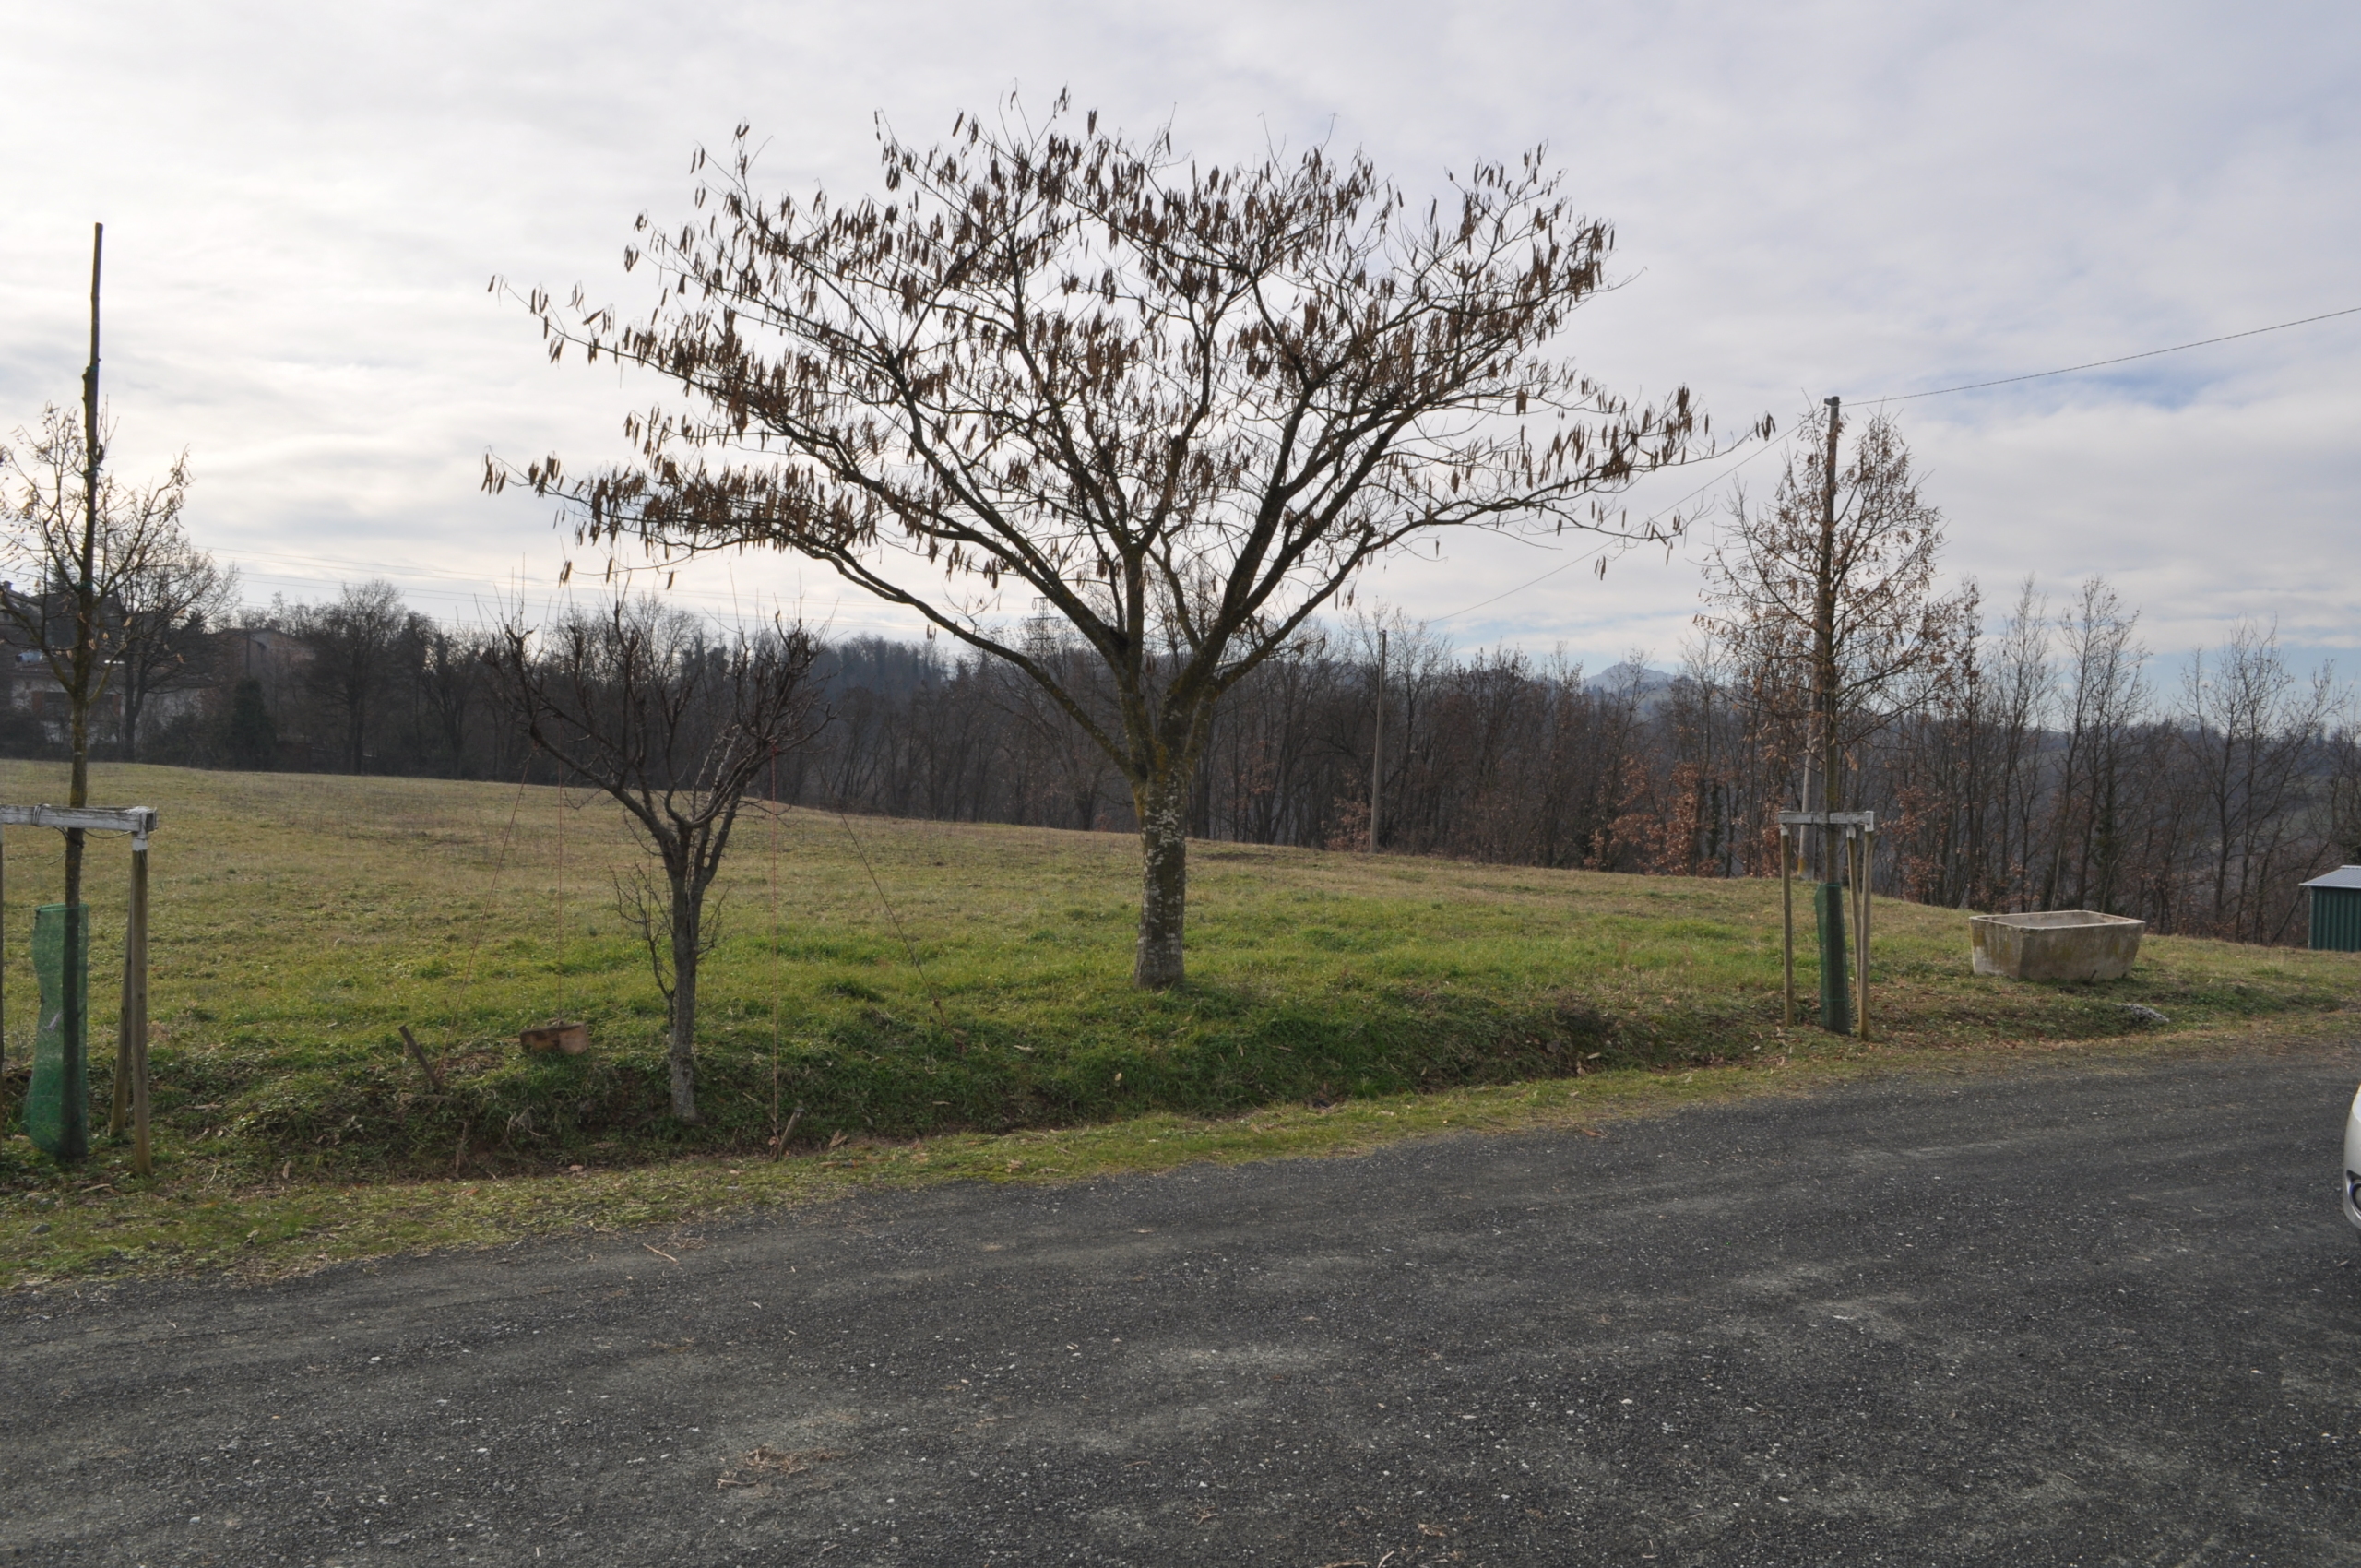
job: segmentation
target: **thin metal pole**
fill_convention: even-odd
[[[133,849],[131,898],[126,937],[125,1030],[129,1039],[134,1139],[134,1169],[142,1177],[152,1174],[150,1142],[150,1105],[148,1052],[148,852],[143,837]]]
[[[1795,841],[1786,826],[1782,824],[1779,833],[1779,854],[1782,875],[1783,926],[1784,1022],[1788,1028],[1795,1024],[1796,1005],[1794,952],[1794,915],[1792,898],[1792,847]]]

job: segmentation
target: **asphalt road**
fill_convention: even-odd
[[[877,1196],[727,1227],[394,1262],[256,1289],[181,1284],[17,1296],[0,1307],[0,1560],[47,1563],[1359,1564],[2361,1562],[2361,1248],[2333,1207],[2339,1139],[2361,1051],[2291,1055],[1889,1080],[1558,1134],[1447,1138],[1363,1158],[1204,1170],[1063,1188],[956,1189]]]

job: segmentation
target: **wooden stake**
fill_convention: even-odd
[[[152,1174],[148,1056],[148,854],[144,839],[136,840],[132,857],[131,897],[126,933],[125,1020],[124,1028],[128,1043],[135,1173],[143,1177]]]
[[[1382,810],[1382,789],[1384,749],[1383,745],[1388,632],[1381,629],[1377,672],[1369,837],[1369,853],[1375,854],[1379,849]]]
[[[406,1024],[397,1027],[399,1035],[409,1051],[414,1058],[433,1090],[439,1092],[444,1088],[442,1076],[438,1069],[428,1058],[415,1039],[409,1028]]]
[[[128,1123],[130,1111],[135,1004],[134,999],[135,939],[127,922],[121,990],[117,1047],[112,1092],[109,1128],[109,1136],[121,1137]],[[134,882],[137,881],[138,852],[135,851]]]
[[[1792,861],[1791,848],[1795,841],[1783,824],[1779,835],[1779,855],[1782,871],[1784,1004],[1784,1024],[1788,1027],[1794,1026],[1796,1008],[1794,956],[1794,916],[1792,901]]]
[[[1857,966],[1858,998],[1857,1014],[1858,1038],[1865,1042],[1870,1039],[1869,1010],[1869,973],[1871,888],[1870,878],[1873,872],[1874,829],[1865,827],[1863,831],[1857,892]]]
[[[0,1068],[5,1068],[6,1053],[5,973],[6,966],[5,915],[5,832],[0,830]],[[0,1073],[0,1085],[5,1085],[5,1073]],[[5,1104],[5,1095],[0,1093],[0,1104]]]

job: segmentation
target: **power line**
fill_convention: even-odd
[[[358,557],[274,549],[228,550],[221,553],[239,568],[243,582],[302,590],[327,588],[362,572],[392,578],[409,600],[439,601],[462,609],[502,605],[520,591],[568,593],[553,575],[542,574],[504,583],[490,570],[477,573]],[[668,600],[691,604],[725,622],[761,618],[764,598],[784,601],[793,595],[756,593],[750,612],[747,594],[732,588],[684,585],[661,590]],[[899,630],[901,624],[885,615],[851,612],[839,600],[825,617],[831,624],[882,630]],[[666,567],[617,562],[613,578],[626,587]],[[570,587],[604,580],[586,573]]]
[[[2138,361],[2361,314],[2361,305],[2221,336],[2065,367],[1916,393],[1861,399],[1872,403],[1900,402],[2015,384]],[[1498,602],[1597,556],[1607,546],[1561,564],[1477,603],[1433,619],[1430,624],[1453,619]],[[1651,523],[1723,481],[1771,448],[1767,444],[1726,473],[1647,519]],[[1777,444],[1785,446],[1786,436]]]
[[[1893,403],[2012,385],[2140,361],[2361,314],[2360,305],[2229,334],[2069,366],[1918,392],[1860,399],[1871,403]],[[456,601],[481,596],[417,586],[422,579],[492,586],[494,579],[422,566],[289,552],[272,552],[264,558],[291,564],[314,564],[331,568],[349,567],[386,572],[408,579],[413,595]],[[1435,625],[1489,607],[1596,558],[1618,542],[1611,540],[1485,600],[1430,620]],[[1734,476],[1774,446],[1784,447],[1791,436],[1784,435],[1775,443],[1764,442],[1738,464],[1643,520],[1643,528],[1651,525]],[[691,588],[672,590],[672,596],[718,607],[727,600],[736,611],[736,595]],[[318,576],[251,570],[249,577],[294,585],[324,581]],[[623,566],[626,583],[634,574],[660,568],[646,566]],[[880,619],[870,624],[884,626],[891,624]]]
[[[2304,318],[2177,345],[2041,372],[1920,392],[1862,399],[1869,402],[1899,402],[2009,385],[2118,364],[2273,332],[2361,313],[2361,305]]]
[[[1578,565],[1596,558],[1619,540],[1611,540],[1487,600],[1427,622],[1433,625],[1480,610]],[[1766,441],[1757,446],[1754,452],[1722,474],[1643,520],[1643,529],[1726,481],[1770,450],[1786,445],[1792,433],[1774,443]]]

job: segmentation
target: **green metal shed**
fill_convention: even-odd
[[[2309,947],[2316,950],[2361,951],[2361,865],[2347,865],[2301,885],[2309,894]]]

